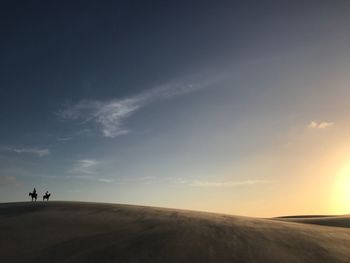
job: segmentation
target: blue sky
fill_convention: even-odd
[[[347,131],[350,125],[348,120],[350,91],[348,84],[350,29],[349,4],[345,1],[181,1],[69,1],[47,2],[9,1],[1,4],[0,95],[0,201],[5,202],[26,200],[28,192],[35,186],[40,192],[51,191],[54,199],[128,203],[203,210],[227,213],[264,216],[298,213],[347,212],[334,206],[332,197],[334,190],[330,185],[339,185],[337,174],[350,161]]]

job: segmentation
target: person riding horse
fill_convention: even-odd
[[[47,201],[49,201],[49,199],[51,195],[52,194],[47,192],[49,191],[46,191],[44,196],[43,194],[43,202],[46,198]]]
[[[34,187],[33,192],[29,192],[29,196],[31,196],[32,200],[33,203],[33,200],[37,201],[37,192],[35,188]]]

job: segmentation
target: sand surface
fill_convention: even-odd
[[[350,217],[307,217],[272,219],[263,219],[148,207],[107,204],[68,202],[27,203],[14,203],[0,204],[0,262],[103,262],[209,262],[266,262],[270,263],[295,262],[350,262],[350,230],[349,225]]]

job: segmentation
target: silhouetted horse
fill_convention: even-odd
[[[29,196],[31,197],[33,203],[33,200],[37,201],[37,193],[33,193],[35,192],[31,193],[33,192],[29,192]]]
[[[45,195],[43,195],[43,201],[46,199],[48,202],[51,195],[51,193],[45,193]]]

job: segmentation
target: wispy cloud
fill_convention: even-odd
[[[132,96],[121,99],[114,99],[106,101],[88,100],[83,100],[73,105],[67,105],[57,114],[63,119],[79,121],[82,124],[92,123],[98,126],[104,137],[114,138],[121,135],[125,135],[131,131],[124,127],[124,121],[137,111],[155,101],[177,97],[206,87],[215,80],[213,79],[210,81],[201,81],[188,79],[180,82],[173,82],[153,88]]]
[[[22,185],[20,181],[14,176],[0,176],[0,187],[3,186],[20,186]]]
[[[60,137],[56,139],[59,141],[63,141],[61,142],[69,141],[73,139],[73,137]]]
[[[46,156],[50,154],[50,150],[49,149],[31,148],[11,148],[5,147],[7,148],[2,148],[8,151],[10,151],[21,154],[23,153],[26,154],[32,154],[36,155],[40,157],[42,157]]]
[[[66,175],[64,178],[70,179],[91,181],[103,183],[112,183],[116,180],[113,179],[107,178],[100,178],[96,175]]]
[[[77,160],[73,166],[73,168],[69,170],[70,173],[77,174],[85,174],[82,176],[86,176],[90,174],[94,174],[96,171],[96,166],[101,163],[100,162],[96,160],[92,159],[79,159],[81,160]]]
[[[243,181],[195,181],[189,185],[199,187],[234,187],[250,185],[265,184],[270,183],[270,181],[266,180],[247,180]]]
[[[113,179],[103,178],[98,178],[97,180],[98,182],[107,183],[111,183],[115,181]]]
[[[166,177],[158,177],[148,176],[146,177],[136,178],[131,182],[137,181],[140,183],[154,183],[154,182],[167,184],[186,185],[184,186],[215,188],[224,188],[244,186],[269,184],[273,182],[269,180],[259,180],[255,179],[239,181],[208,181],[204,180],[186,179],[183,177],[174,176]]]
[[[315,129],[323,129],[331,127],[335,125],[335,123],[334,122],[320,121],[322,122],[312,121],[308,124],[308,128]]]
[[[71,179],[75,179],[92,181],[104,183],[110,183],[114,182],[114,179],[100,177],[99,170],[99,166],[102,162],[92,159],[82,159],[78,160],[74,163],[72,168],[67,171],[67,173],[64,177],[64,178]]]

